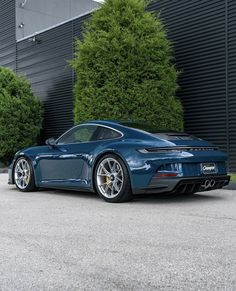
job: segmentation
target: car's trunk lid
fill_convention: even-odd
[[[153,136],[159,139],[165,140],[171,142],[173,145],[173,147],[177,147],[184,150],[215,150],[218,148],[206,141],[191,135],[185,133],[173,132],[158,132],[156,133],[152,133]]]

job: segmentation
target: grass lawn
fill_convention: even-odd
[[[231,181],[236,181],[236,173],[230,173],[231,179]]]

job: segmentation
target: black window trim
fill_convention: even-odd
[[[113,128],[101,125],[98,125],[98,127],[96,131],[95,130],[95,135],[98,135],[99,137],[99,134],[102,129],[103,128],[110,129],[108,130],[113,131],[119,134],[119,136],[110,138],[96,139],[91,141],[103,141],[117,139],[123,137],[123,135],[120,131],[116,130]]]

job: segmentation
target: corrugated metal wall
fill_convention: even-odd
[[[197,135],[210,141],[216,144],[226,151],[227,150],[226,109],[226,90],[225,86],[226,82],[225,65],[225,3],[221,0],[202,1],[196,0],[161,0],[151,6],[151,10],[160,10],[160,15],[166,25],[168,33],[168,37],[173,41],[177,66],[182,72],[180,79],[180,85],[181,89],[178,94],[183,102],[185,115],[185,128],[187,132]]]
[[[15,1],[13,0],[1,0],[0,3],[0,65],[3,66],[12,67],[10,68],[15,69],[16,57],[16,53],[15,32]]]
[[[159,0],[152,3],[148,9],[155,12],[159,12],[166,25],[169,39],[173,40],[175,60],[177,66],[182,72],[179,83],[181,88],[178,94],[182,100],[185,112],[185,125],[186,131],[211,141],[229,153],[230,159],[230,171],[236,171],[236,55],[236,0]],[[37,37],[39,42],[33,42],[26,39],[17,43],[17,71],[26,74],[31,81],[34,91],[45,102],[45,116],[44,137],[57,136],[73,124],[73,104],[72,91],[74,80],[74,74],[66,62],[73,57],[73,42],[75,37],[81,37],[83,24],[88,17],[87,15],[41,33]],[[12,13],[14,9],[12,5],[13,1],[0,0],[5,12],[0,11],[0,22],[7,23],[0,34],[0,64],[14,66],[14,41],[6,35],[7,29],[11,31],[16,20],[4,16]]]
[[[31,37],[17,43],[17,72],[26,75],[31,82],[33,90],[38,97],[44,102],[45,113],[44,115],[43,138],[45,139],[52,136],[57,137],[58,136],[73,125],[73,98],[72,94],[74,79],[74,74],[68,62],[73,58],[73,44],[75,37],[82,37],[82,28],[84,21],[88,16],[84,16],[80,18],[66,23],[41,33],[37,35],[35,40]]]
[[[229,169],[236,172],[236,95],[236,87],[235,83],[236,79],[236,1],[232,0],[158,0],[151,4],[150,10],[159,10],[161,17],[166,25],[169,39],[173,40],[175,59],[177,66],[182,72],[179,82],[181,88],[178,93],[184,106],[185,130],[190,133],[203,138],[217,145],[223,150],[229,154]]]
[[[228,27],[228,52],[226,60],[227,64],[228,72],[228,102],[227,106],[228,116],[228,124],[229,152],[230,168],[232,171],[236,171],[236,0],[228,0],[228,17],[227,21]]]
[[[72,71],[67,61],[72,59],[72,26],[71,22],[67,23],[37,35],[35,42],[32,37],[17,43],[17,72],[26,75],[31,82],[35,94],[43,100],[45,109],[44,128],[43,137],[47,138],[50,136],[57,136],[69,127],[73,125],[73,117],[72,78]]]

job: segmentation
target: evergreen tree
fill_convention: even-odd
[[[8,163],[13,157],[16,151],[22,148],[30,146],[35,144],[41,128],[42,122],[42,107],[40,102],[32,93],[29,82],[24,77],[16,75],[13,71],[7,68],[0,67],[0,162]]]
[[[180,100],[175,95],[177,88],[177,79],[178,73],[172,61],[172,48],[170,42],[167,38],[163,24],[154,14],[145,11],[147,2],[143,0],[107,0],[100,9],[94,12],[90,20],[86,25],[83,37],[83,41],[77,40],[75,57],[72,63],[77,75],[77,79],[74,90],[75,97],[74,104],[74,118],[76,123],[82,121],[92,119],[114,119],[144,122],[155,126],[160,129],[183,130],[183,114]]]

